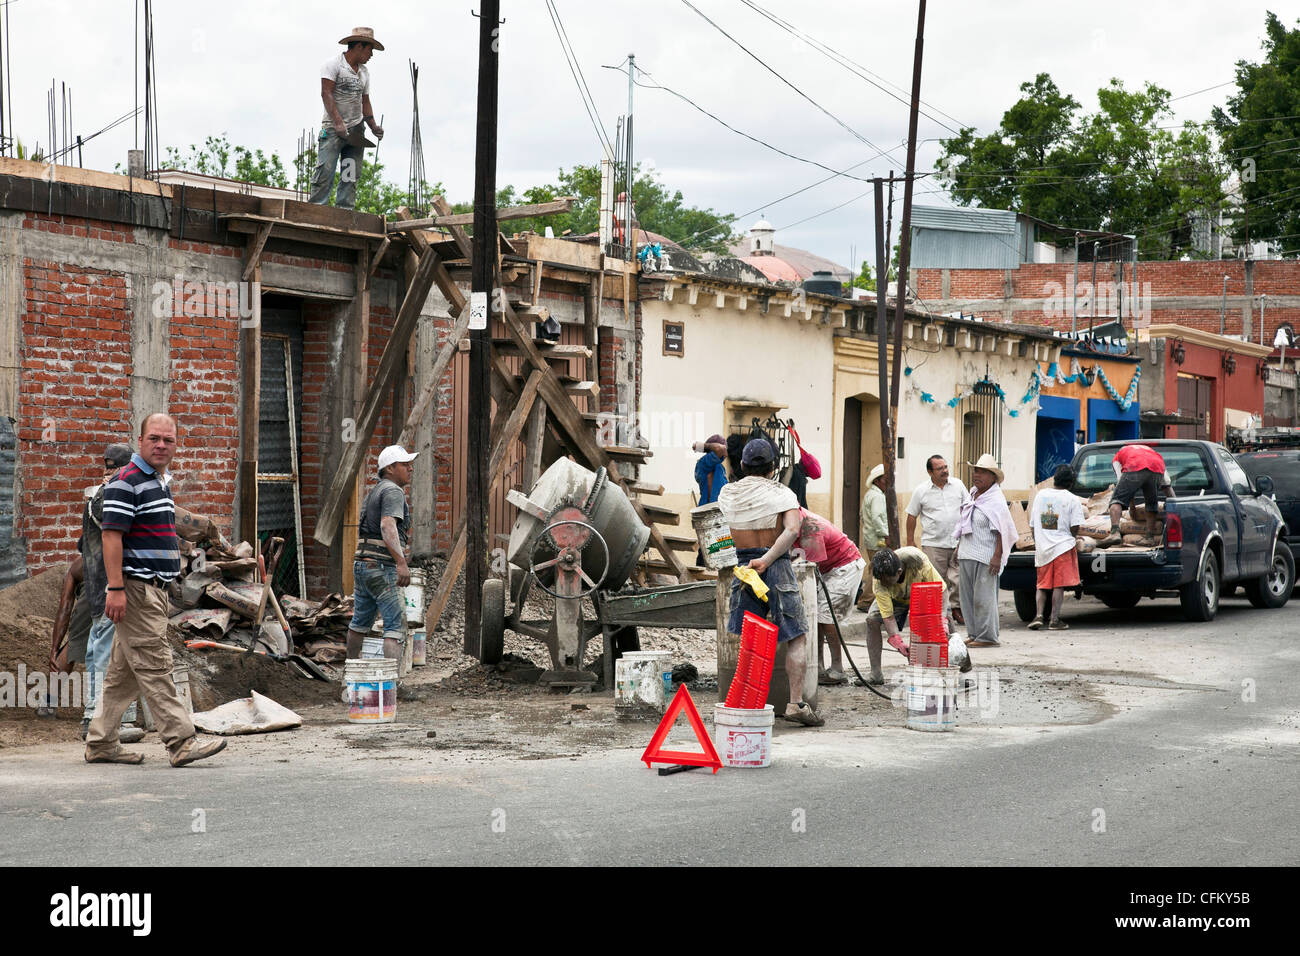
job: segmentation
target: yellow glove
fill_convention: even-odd
[[[736,568],[733,574],[752,589],[757,598],[765,602],[768,600],[767,595],[769,588],[763,581],[757,571],[747,566],[741,566]]]

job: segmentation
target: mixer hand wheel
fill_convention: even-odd
[[[554,521],[543,529],[529,556],[530,570],[539,587],[553,596],[559,598],[580,598],[588,596],[598,589],[608,572],[609,564],[609,549],[602,535],[589,523],[573,518],[566,518]],[[540,579],[538,572],[555,567],[558,582],[561,574],[576,575],[586,587],[578,586],[575,593],[562,593],[549,587]],[[603,569],[598,579],[593,580],[582,567],[581,553],[593,540],[599,543],[604,554]],[[538,549],[544,544],[555,554],[551,559],[538,563]]]

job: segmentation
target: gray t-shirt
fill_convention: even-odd
[[[362,507],[359,524],[359,537],[365,539],[382,540],[381,517],[390,516],[395,518],[400,543],[403,550],[407,548],[410,525],[410,513],[405,494],[400,486],[388,479],[380,479],[367,495]],[[359,544],[359,550],[372,557],[392,563],[392,556],[384,546],[372,547]]]
[[[362,121],[363,116],[362,97],[369,94],[369,76],[367,68],[363,65],[359,66],[355,72],[347,62],[344,53],[340,54],[326,62],[321,69],[321,78],[334,81],[334,100],[345,126],[351,129]],[[331,129],[333,120],[327,111],[323,118],[323,126]]]
[[[103,514],[104,490],[102,485],[84,506],[82,520],[82,534],[78,546],[83,558],[84,581],[87,598],[92,615],[97,617],[105,614],[105,605],[107,580],[102,547],[102,531],[101,526]]]

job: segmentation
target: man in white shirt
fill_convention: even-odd
[[[1071,490],[1076,476],[1071,466],[1062,464],[1056,470],[1053,477],[1053,488],[1039,491],[1032,503],[1030,521],[1034,537],[1037,578],[1037,616],[1027,627],[1033,631],[1047,626],[1049,630],[1063,630],[1069,627],[1059,619],[1066,588],[1077,587],[1080,583],[1076,543],[1076,536],[1085,517],[1083,503]],[[1051,599],[1050,622],[1048,618],[1048,595]]]
[[[317,146],[317,162],[312,180],[311,203],[324,204],[328,202],[336,166],[341,170],[334,204],[341,208],[354,208],[364,151],[364,135],[360,127],[363,122],[382,140],[384,130],[375,121],[369,97],[369,74],[364,64],[369,61],[374,50],[383,50],[384,46],[376,40],[372,27],[358,27],[338,42],[347,47],[346,51],[326,62],[321,69],[321,96],[325,110]]]
[[[950,476],[948,464],[941,455],[932,455],[925,464],[930,477],[914,490],[907,507],[906,540],[907,547],[916,547],[915,532],[918,516],[923,524],[921,549],[946,583],[951,615],[957,624],[965,624],[960,609],[959,578],[956,529],[962,506],[969,498],[969,492],[960,480]]]

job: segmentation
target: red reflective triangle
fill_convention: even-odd
[[[684,684],[679,686],[678,690],[641,758],[649,768],[653,762],[706,767],[712,767],[715,774],[722,765],[712,740],[705,728],[691,697]],[[662,750],[660,747],[675,723],[676,719],[684,710],[697,739],[704,749],[702,753]]]

